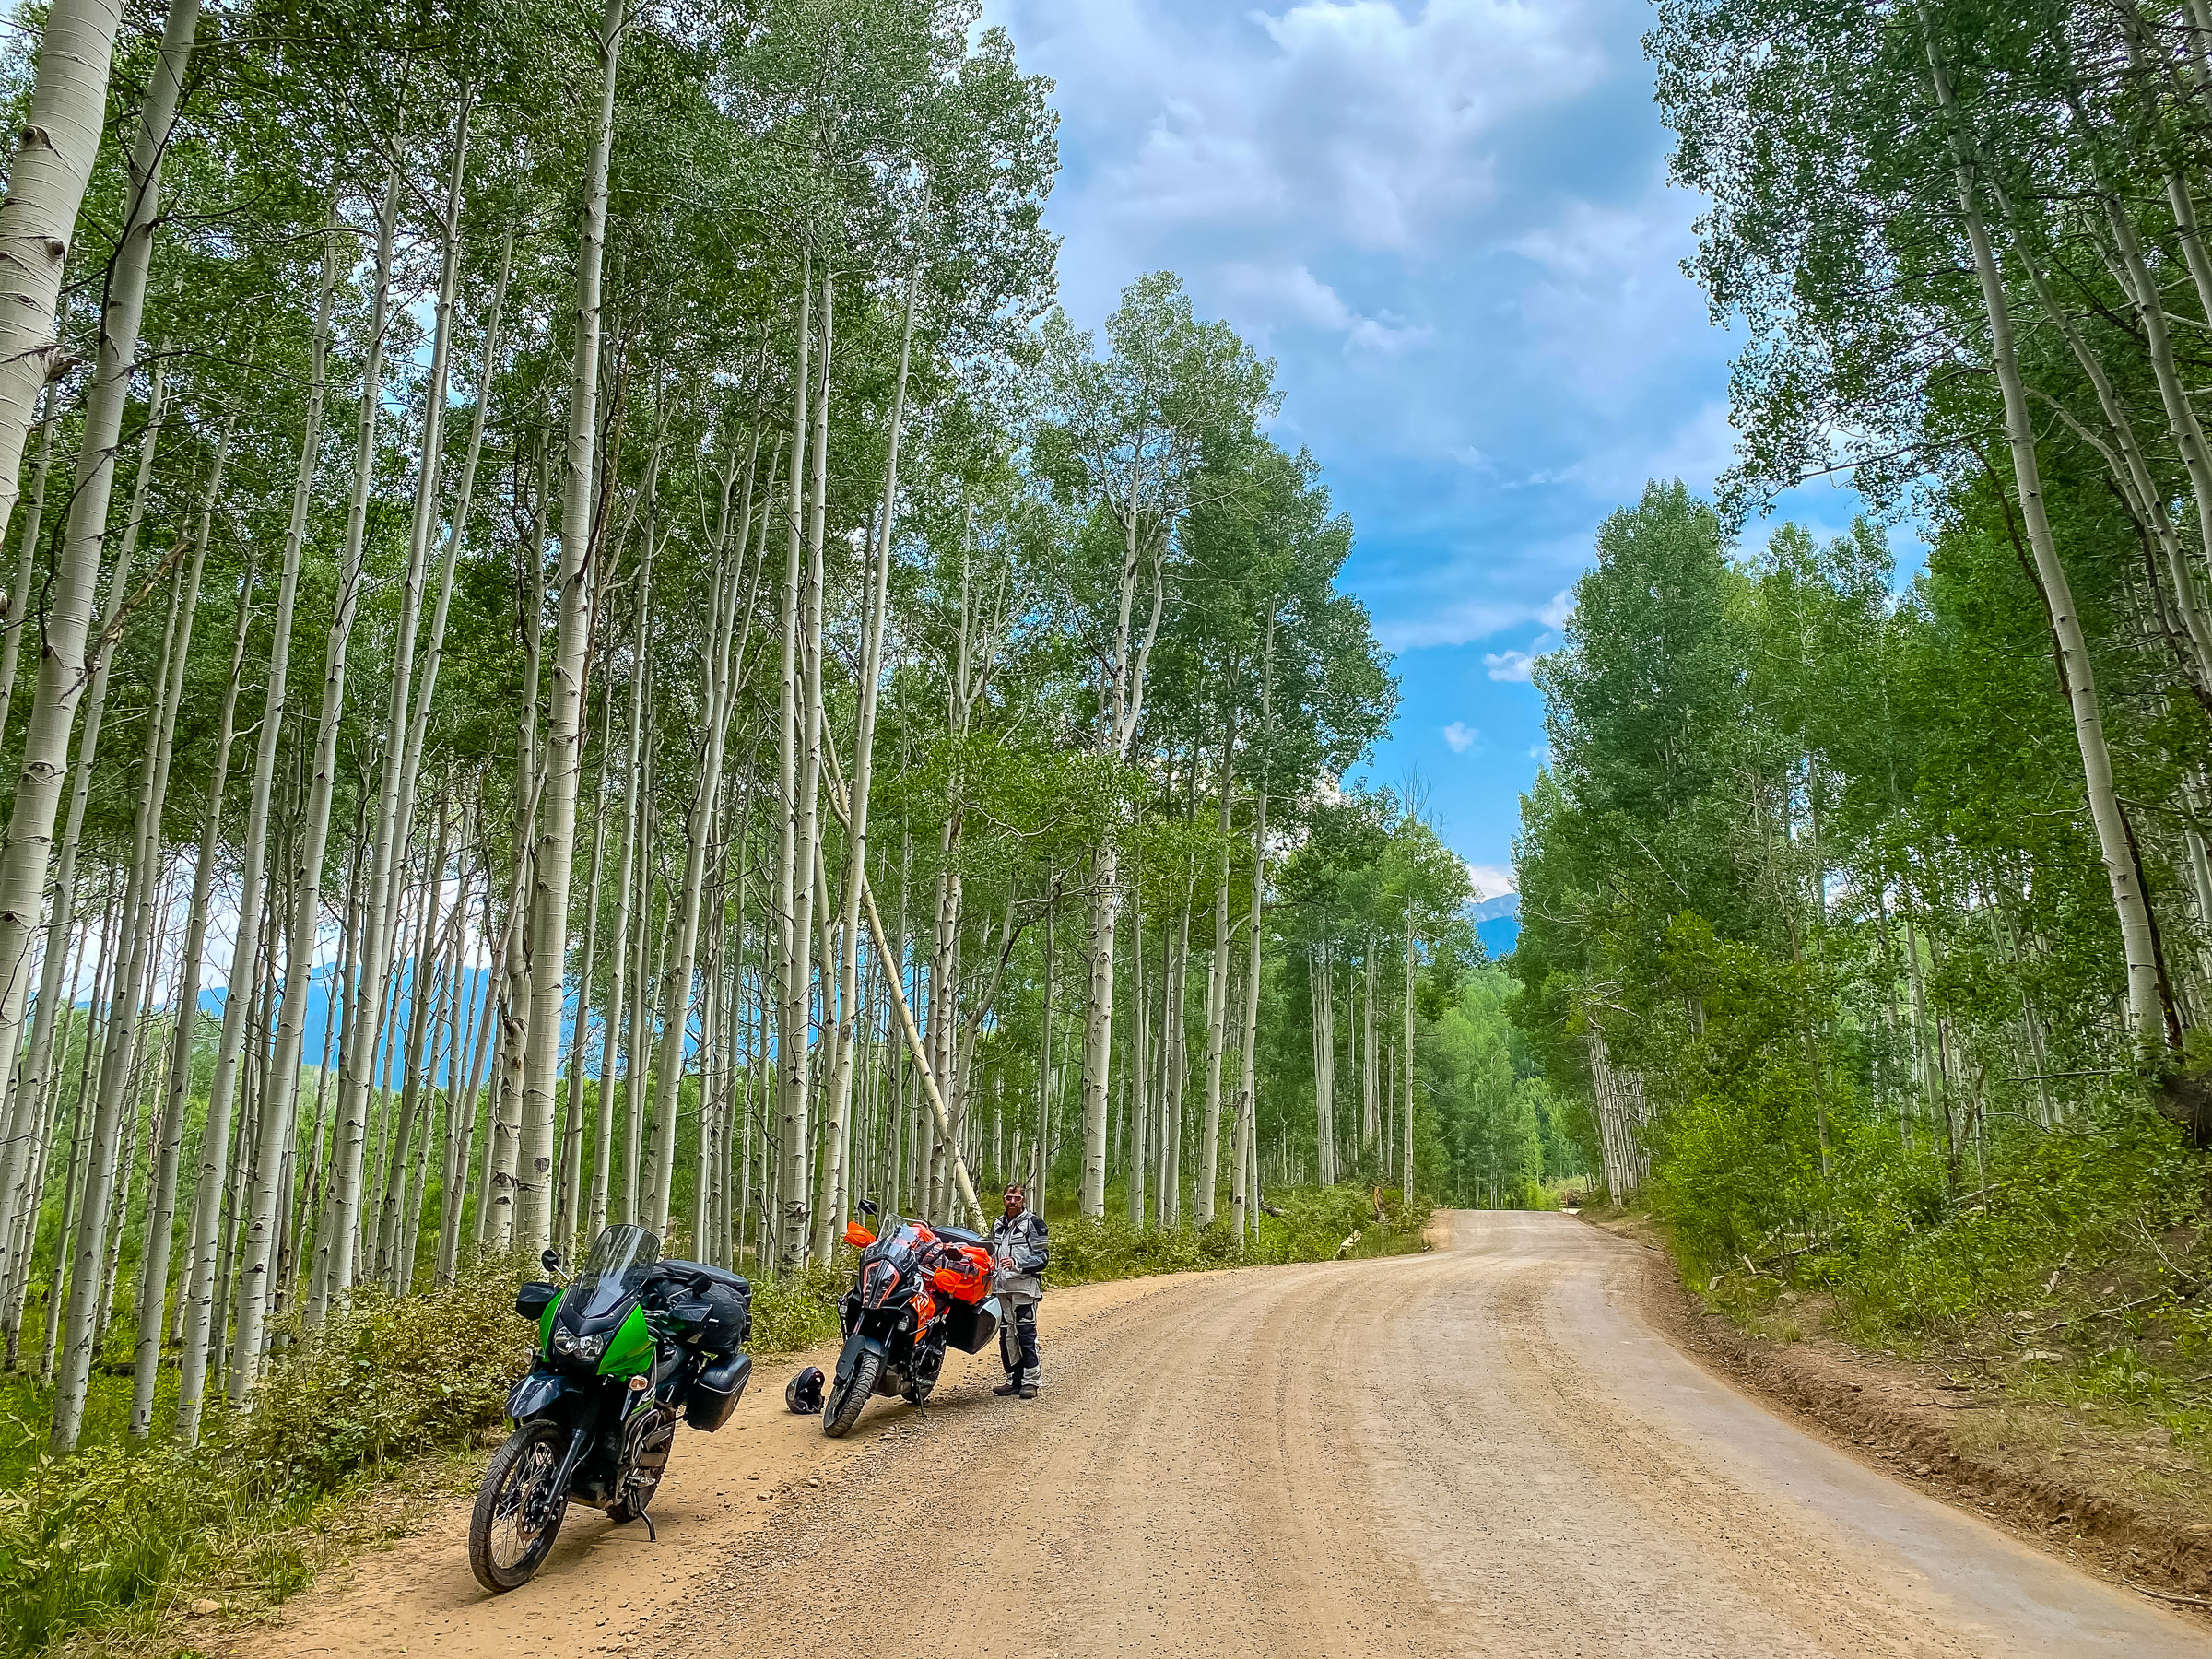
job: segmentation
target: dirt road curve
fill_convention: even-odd
[[[579,1510],[537,1582],[494,1602],[468,1578],[458,1508],[335,1589],[314,1593],[242,1651],[261,1655],[481,1653],[771,1655],[915,1651],[985,1655],[1177,1654],[1606,1656],[1658,1658],[1956,1655],[2201,1659],[2212,1647],[2203,1630],[2068,1568],[1808,1438],[1717,1382],[1654,1335],[1633,1311],[1634,1248],[1557,1215],[1460,1213],[1450,1247],[1426,1256],[1178,1278],[1062,1293],[1047,1300],[1048,1392],[1033,1404],[996,1400],[984,1361],[961,1361],[924,1415],[878,1402],[841,1445],[781,1412],[779,1372],[719,1437],[680,1436],[658,1513],[660,1543]]]

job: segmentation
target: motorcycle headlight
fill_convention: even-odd
[[[552,1347],[555,1352],[563,1355],[571,1354],[575,1348],[576,1343],[573,1335],[564,1328],[555,1331],[552,1341]]]
[[[575,1339],[574,1349],[577,1357],[587,1361],[596,1361],[605,1350],[606,1341],[603,1336],[586,1335]]]

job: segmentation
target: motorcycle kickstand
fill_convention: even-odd
[[[638,1512],[637,1518],[644,1522],[648,1531],[649,1543],[657,1544],[657,1531],[649,1512],[641,1508]]]

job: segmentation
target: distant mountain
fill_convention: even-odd
[[[1495,961],[1512,953],[1518,937],[1520,900],[1518,893],[1507,893],[1477,902],[1473,908],[1477,934],[1488,956]]]

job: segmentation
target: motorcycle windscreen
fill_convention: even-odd
[[[648,1270],[659,1261],[660,1241],[654,1233],[632,1223],[606,1227],[593,1245],[570,1292],[582,1319],[597,1318],[614,1311],[637,1287]]]
[[[954,1300],[949,1302],[947,1329],[949,1344],[971,1354],[982,1351],[995,1337],[1001,1316],[999,1299],[994,1295],[973,1303]]]

